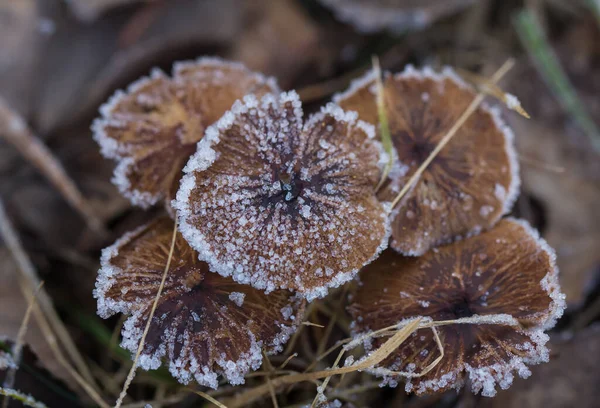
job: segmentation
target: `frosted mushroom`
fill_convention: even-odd
[[[234,101],[250,93],[261,95],[270,92],[279,92],[274,80],[249,70],[242,65],[213,58],[202,58],[194,62],[179,62],[174,65],[172,79],[159,70],[154,70],[150,76],[141,79],[130,85],[126,92],[117,91],[100,110],[101,116],[92,126],[95,140],[99,143],[103,156],[118,161],[113,180],[122,194],[135,205],[146,208],[165,198],[168,203],[173,199],[182,175],[181,170],[196,148],[196,144],[203,136],[206,128],[220,118],[224,112],[231,108]]]
[[[548,361],[547,336],[543,331],[552,328],[565,309],[564,295],[560,291],[554,252],[525,221],[504,219],[493,229],[478,236],[433,250],[418,258],[404,257],[390,250],[361,272],[361,283],[349,308],[357,332],[365,332],[390,326],[420,315],[438,321],[465,319],[471,322],[437,327],[446,353],[441,362],[423,377],[408,379],[405,391],[420,394],[440,392],[453,388],[458,389],[469,379],[474,393],[481,392],[485,396],[495,396],[497,385],[504,390],[510,386],[515,375],[526,377],[530,374],[527,365]],[[416,332],[385,360],[380,367],[396,371],[420,372],[440,355],[430,329],[421,329]],[[386,381],[392,385],[399,380],[398,376],[387,374]],[[376,338],[373,346],[381,345],[386,338]],[[372,372],[382,374],[381,370],[375,368]]]
[[[185,384],[195,379],[199,384],[215,388],[218,384],[218,375],[223,374],[231,384],[242,384],[247,371],[258,369],[262,361],[261,349],[278,353],[301,319],[302,302],[287,291],[276,291],[268,295],[247,285],[241,285],[210,271],[207,264],[198,260],[197,255],[178,233],[169,272],[139,360],[139,365],[146,370],[159,368],[162,358],[168,359],[170,372],[179,381]],[[98,303],[98,314],[104,319],[116,313],[129,314],[122,331],[124,348],[135,353],[160,284],[169,253],[174,225],[171,219],[165,216],[124,236],[102,252],[101,265],[94,293]]]
[[[431,248],[490,228],[511,209],[519,190],[518,164],[511,129],[502,121],[498,110],[484,105],[477,109],[426,169],[414,186],[393,211],[391,247],[406,255],[421,255]],[[392,201],[415,172],[475,98],[475,92],[448,67],[439,74],[428,68],[417,70],[409,66],[405,71],[394,75],[387,74],[384,79],[384,99],[395,156],[389,178],[379,193],[380,200]],[[370,72],[353,84],[348,91],[333,98],[344,109],[358,112],[360,118],[371,123],[378,123],[375,97],[374,72]]]
[[[319,0],[325,5],[331,8],[340,20],[350,23],[359,31],[368,33],[388,29],[394,32],[401,32],[424,28],[439,19],[453,14],[465,8],[474,2],[474,0]]]
[[[329,288],[338,286],[354,277],[360,268],[374,259],[387,244],[389,234],[386,207],[376,199],[375,190],[384,154],[378,141],[374,141],[374,127],[357,119],[356,113],[347,113],[331,103],[304,123],[301,103],[295,91],[277,96],[269,95],[260,100],[253,96],[246,96],[209,129],[198,145],[198,150],[187,164],[175,204],[182,234],[216,272],[268,292],[281,288],[293,289],[309,299],[325,296]]]

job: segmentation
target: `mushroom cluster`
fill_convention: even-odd
[[[421,316],[448,324],[439,330],[448,354],[430,373],[408,383],[407,390],[422,393],[459,387],[469,375],[475,390],[492,396],[495,383],[508,387],[514,371],[526,375],[526,364],[547,360],[544,331],[552,326],[564,309],[552,250],[524,222],[500,218],[510,211],[519,187],[518,169],[511,132],[495,110],[483,105],[472,115],[395,208],[390,207],[398,193],[474,98],[476,93],[448,68],[441,73],[409,67],[399,75],[386,74],[382,89],[394,151],[385,153],[380,142],[374,85],[377,78],[372,71],[316,113],[304,118],[302,103],[295,91],[280,92],[274,80],[239,65],[213,58],[176,64],[171,78],[157,71],[109,99],[92,129],[104,155],[118,161],[113,182],[133,204],[146,208],[164,201],[165,214],[127,234],[103,251],[95,292],[99,315],[105,318],[119,312],[129,316],[124,325],[122,346],[134,353],[141,346],[139,366],[154,370],[166,358],[171,374],[184,384],[192,380],[216,389],[221,375],[232,384],[242,384],[247,373],[260,367],[263,352],[277,353],[303,318],[304,305],[361,275],[349,309],[356,333],[375,330]],[[417,371],[435,359],[432,335],[418,333],[371,372],[381,375],[386,367],[386,383],[397,382],[389,370]]]

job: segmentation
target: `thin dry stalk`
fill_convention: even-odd
[[[414,331],[418,329],[421,322],[422,318],[417,318],[409,323],[390,338],[377,350],[368,357],[362,361],[347,367],[332,369],[309,373],[298,374],[276,378],[271,381],[274,388],[283,385],[306,381],[312,381],[332,376],[366,369],[374,366],[378,364],[382,361],[411,335]],[[263,384],[233,397],[227,404],[231,408],[235,408],[245,406],[253,402],[268,392],[269,384]]]
[[[560,166],[551,165],[535,158],[531,157],[521,154],[519,154],[518,157],[520,162],[526,165],[540,169],[552,173],[561,174],[565,172],[565,168]]]
[[[23,319],[17,335],[16,341],[13,348],[12,356],[15,363],[15,366],[9,369],[6,375],[3,386],[5,388],[13,388],[17,370],[21,360],[24,341],[33,307],[36,301],[37,295],[43,285],[42,281],[31,298],[27,308]],[[9,398],[5,396],[2,406],[4,408],[8,408]]]
[[[227,406],[215,399],[211,396],[201,391],[194,390],[187,388],[186,390],[196,394],[201,397],[207,400],[215,405],[220,408],[227,408]]]
[[[288,357],[279,367],[280,371],[281,370],[294,358],[298,356],[298,353],[294,353]]]
[[[461,77],[465,78],[476,86],[480,91],[501,101],[506,105],[508,109],[515,111],[525,118],[530,119],[530,115],[525,110],[518,99],[513,95],[505,92],[497,85],[491,82],[486,78],[465,70],[459,69],[458,71]]]
[[[135,376],[138,360],[145,344],[145,339],[149,330],[154,313],[163,290],[167,275],[173,255],[177,231],[177,220],[174,225],[170,249],[166,265],[163,274],[161,282],[155,298],[145,327],[132,365],[120,395],[115,405],[115,408],[120,408],[127,393],[129,387]]]
[[[4,99],[0,96],[0,135],[17,149],[21,154],[28,161],[42,173],[56,188],[68,203],[81,215],[92,230],[102,234],[106,233],[103,224],[89,203],[84,197],[58,160],[40,139],[33,134],[21,116],[7,105]]]
[[[0,197],[0,234],[3,238],[6,245],[17,263],[19,272],[29,288],[28,294],[33,293],[40,284],[36,270],[21,244],[20,240],[12,224],[8,219],[2,199]],[[56,333],[66,351],[85,380],[96,390],[93,377],[82,356],[79,352],[69,333],[54,308],[52,300],[45,290],[41,287],[38,297],[38,302],[45,314],[52,328]]]
[[[59,346],[57,339],[54,334],[46,315],[45,316],[38,304],[36,303],[33,310],[34,315],[43,334],[46,341],[52,350],[56,359],[59,363],[69,374],[75,381],[90,397],[100,408],[110,408],[108,404],[103,400],[99,393],[92,384],[88,383],[71,365],[66,358]],[[32,295],[28,283],[25,278],[22,277],[20,281],[22,291],[28,302],[32,302]]]
[[[413,333],[418,329],[429,328],[434,329],[438,327],[456,324],[483,324],[518,325],[517,320],[499,320],[498,317],[506,317],[506,315],[487,315],[453,320],[439,321],[425,320],[422,316],[406,322],[402,328],[397,324],[374,331],[352,339],[347,339],[338,343],[337,346],[347,343],[336,359],[336,366],[344,352],[363,343],[365,339],[384,335],[392,335],[381,347],[364,359],[352,365],[340,368],[334,368],[316,372],[290,375],[276,378],[271,380],[272,385],[276,388],[283,385],[307,381],[313,381],[323,378],[369,369],[371,370],[393,352]],[[263,384],[239,394],[227,401],[227,405],[231,408],[237,408],[250,404],[265,395],[268,391],[268,384]],[[440,356],[420,373],[398,372],[383,369],[382,373],[413,378],[425,375],[439,363],[444,355],[443,345],[437,331],[433,330],[436,344],[440,350]]]
[[[391,208],[392,209],[396,206],[420,177],[425,170],[434,159],[475,111],[484,100],[485,94],[479,93],[452,127],[446,134],[427,158],[403,187],[398,195],[393,202]],[[492,77],[489,82],[493,84],[497,83],[514,65],[514,61],[509,58]]]

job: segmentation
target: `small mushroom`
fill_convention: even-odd
[[[328,288],[336,287],[353,278],[361,267],[370,262],[387,246],[389,233],[386,206],[376,199],[375,189],[385,157],[379,142],[375,141],[373,127],[357,119],[356,113],[348,113],[331,103],[303,123],[301,102],[294,91],[277,96],[268,94],[260,101],[251,94],[238,102],[213,126],[208,129],[195,154],[188,162],[175,203],[182,234],[213,270],[234,280],[269,292],[279,288],[293,289],[310,300],[327,294]]]
[[[388,29],[394,32],[400,33],[410,30],[415,30],[425,28],[440,19],[458,12],[472,4],[476,0],[319,0],[325,5],[331,8],[339,19],[351,24],[359,31],[367,33]]]
[[[182,174],[181,170],[196,148],[196,143],[203,137],[205,129],[221,117],[224,112],[231,108],[234,101],[250,93],[261,95],[270,92],[279,92],[274,80],[249,70],[241,64],[229,62],[216,58],[201,58],[194,62],[179,62],[174,65],[172,79],[156,68],[149,77],[142,78],[130,85],[126,92],[118,90],[100,110],[101,116],[92,126],[94,137],[100,146],[103,156],[118,161],[113,180],[122,194],[135,205],[146,208],[165,198],[168,203],[174,198]]]
[[[391,247],[406,255],[421,255],[431,248],[490,228],[505,214],[509,212],[518,194],[519,188],[518,163],[511,130],[500,118],[499,110],[489,108],[484,104],[474,112],[453,138],[434,159],[393,212]],[[429,68],[417,70],[409,66],[404,72],[392,75],[386,74],[383,85],[385,108],[389,123],[390,134],[394,148],[394,161],[388,180],[378,194],[383,201],[392,201],[417,169],[426,159],[463,113],[475,97],[475,92],[448,67],[438,74]],[[378,123],[375,96],[375,73],[371,71],[351,86],[349,90],[333,98],[342,108],[358,112],[360,118],[371,123]]]
[[[262,349],[272,352],[279,351],[302,318],[302,303],[288,291],[276,291],[268,295],[247,285],[241,285],[210,271],[207,264],[198,260],[198,256],[178,232],[176,239],[171,264],[138,364],[146,370],[159,368],[163,357],[167,357],[171,374],[180,382],[187,383],[193,379],[202,385],[217,388],[217,376],[222,373],[231,384],[242,384],[247,371],[258,369],[262,361]],[[116,313],[131,315],[124,324],[122,348],[136,352],[162,278],[171,245],[174,223],[169,217],[164,216],[125,235],[114,244],[103,251],[94,295],[98,303],[98,314],[104,319]]]
[[[560,291],[554,252],[525,221],[505,219],[491,230],[480,235],[433,250],[419,258],[405,257],[388,250],[376,261],[362,271],[360,277],[362,281],[349,308],[357,332],[381,329],[421,315],[437,321],[467,319],[463,324],[453,324],[437,327],[446,355],[428,374],[408,380],[405,391],[420,394],[439,392],[462,387],[468,375],[474,392],[487,396],[495,395],[495,386],[505,389],[511,386],[515,371],[522,378],[531,374],[526,364],[537,364],[548,360],[547,337],[543,330],[551,328],[562,314],[565,307],[564,295]],[[396,371],[421,372],[439,356],[433,334],[429,329],[420,329],[382,363],[382,367]],[[387,382],[394,384],[399,377],[388,374]],[[386,339],[376,338],[373,343],[380,345]]]

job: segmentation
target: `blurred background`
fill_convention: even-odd
[[[467,391],[420,398],[405,395],[403,388],[381,389],[368,377],[358,376],[347,381],[336,397],[347,407],[594,407],[600,398],[600,284],[600,0],[289,0],[0,0],[0,222],[0,352],[15,342],[28,305],[19,268],[36,273],[75,344],[61,346],[70,357],[77,349],[99,394],[112,404],[131,365],[128,354],[118,347],[119,318],[100,320],[92,296],[100,250],[126,231],[153,217],[154,213],[131,208],[110,183],[113,163],[102,158],[88,128],[107,96],[158,66],[168,73],[173,62],[210,54],[244,62],[248,67],[276,77],[283,89],[296,89],[309,110],[315,110],[371,66],[371,57],[377,54],[384,69],[396,72],[407,64],[439,66],[448,65],[486,76],[511,57],[517,64],[501,84],[502,89],[519,97],[531,120],[504,112],[514,129],[521,163],[522,191],[513,213],[530,221],[557,251],[563,291],[567,294],[568,311],[551,336],[552,362],[532,368],[533,374],[492,399],[473,396]],[[18,370],[15,386],[51,407],[96,406],[64,367],[33,316],[25,338],[24,369]],[[164,370],[151,373],[138,373],[125,404],[142,407],[150,400],[153,407],[211,406],[205,399],[179,388]],[[302,406],[314,398],[314,385],[307,383],[281,395],[280,406]],[[321,334],[315,327],[304,328],[308,355]],[[318,310],[310,321],[327,324],[328,314]],[[19,237],[23,251],[16,253],[10,237]],[[345,333],[334,326],[331,345]],[[235,391],[225,386],[215,396],[230,395]],[[255,406],[272,406],[268,398]],[[0,381],[5,376],[0,363]],[[332,364],[322,361],[321,369]]]

